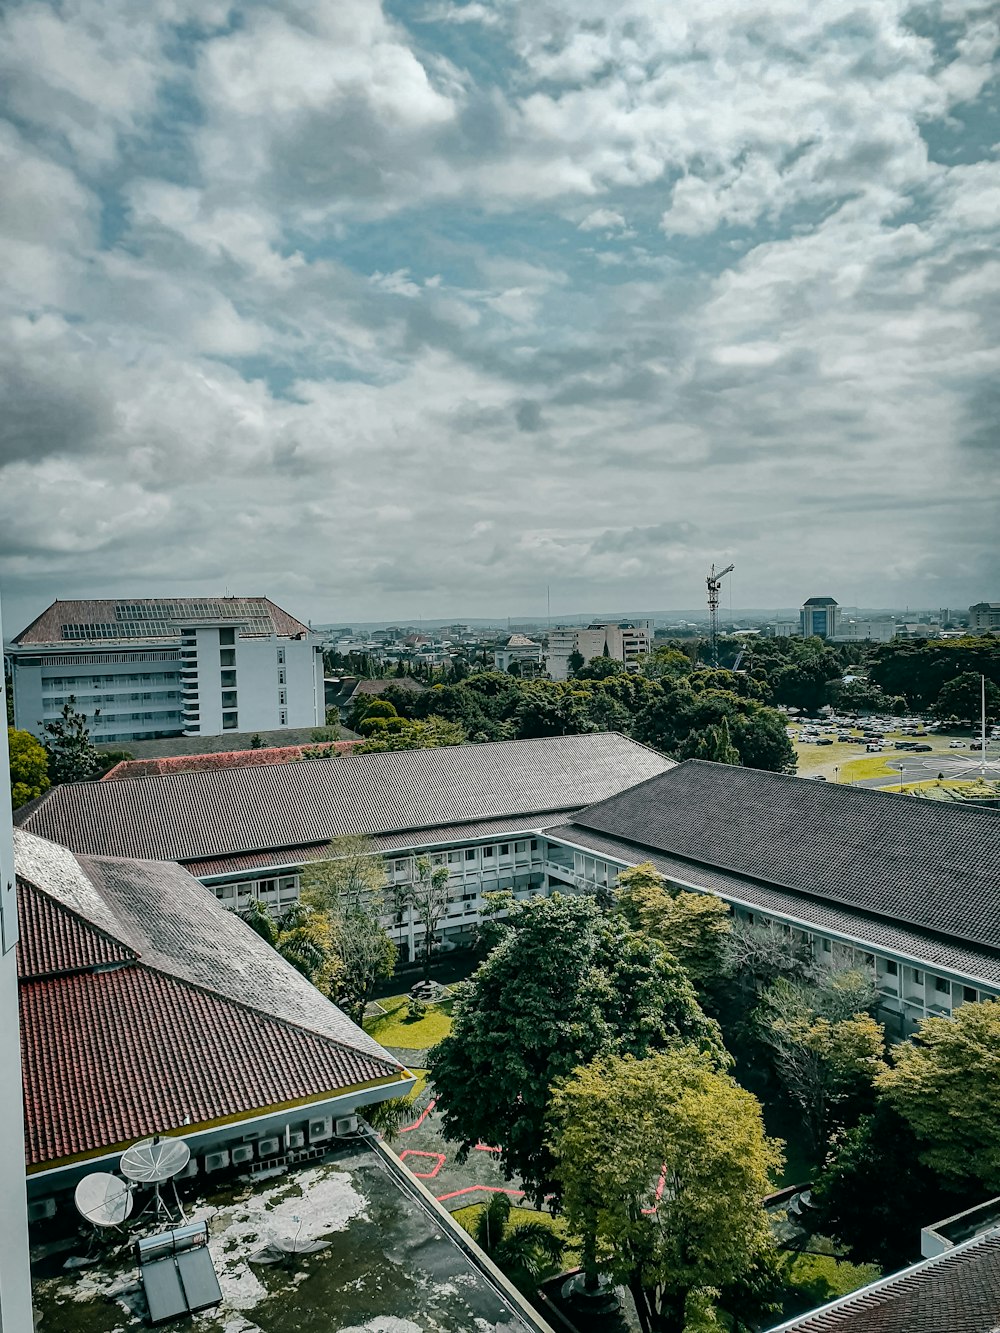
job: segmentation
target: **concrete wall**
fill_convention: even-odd
[[[0,735],[0,1068],[4,1072],[0,1084],[0,1191],[0,1329],[5,1333],[28,1333],[33,1328],[24,1175],[24,1143],[17,970],[16,965],[17,913],[11,823],[9,760],[6,728]],[[5,699],[4,682],[0,680],[0,703]]]

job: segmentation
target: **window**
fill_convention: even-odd
[[[499,850],[499,855],[506,856],[510,854],[510,844],[501,844]]]
[[[963,986],[963,1002],[978,1002],[978,993],[976,989],[968,986]]]
[[[235,628],[221,628],[219,631],[219,643],[223,646],[233,646],[235,643]]]
[[[910,969],[911,978],[912,982],[918,985],[922,985],[924,981],[924,977],[922,971],[915,969]]]
[[[223,729],[237,729],[238,725],[238,716],[236,712],[224,712],[222,716],[222,720]]]
[[[286,685],[286,672],[284,668],[280,668],[278,671],[278,685]]]
[[[287,705],[287,690],[283,689],[279,689],[279,705]]]
[[[220,676],[220,682],[223,689],[236,687],[236,672],[233,670],[222,670]]]
[[[220,649],[220,667],[235,667],[236,663],[235,656],[235,649]]]
[[[950,984],[946,979],[939,977],[934,977],[934,987],[936,992],[947,995],[951,994],[951,988]]]
[[[476,854],[475,849],[469,849],[465,851],[465,861],[471,861],[475,860]]]
[[[286,726],[288,721],[287,709],[279,709],[279,726]]]
[[[484,859],[488,859],[493,857],[495,849],[491,846],[482,848],[482,852]]]
[[[452,864],[460,862],[462,860],[462,856],[460,852],[448,852],[448,862]]]
[[[824,952],[830,952],[832,947],[831,945],[831,941],[827,939],[823,939],[822,944],[822,948]]]
[[[257,887],[259,900],[271,903],[277,901],[277,888],[275,879],[265,879],[258,881]]]
[[[538,850],[538,843],[536,839],[532,839],[530,845],[530,850],[534,852],[534,851]]]
[[[405,860],[398,860],[394,862],[394,869],[396,873],[401,873],[405,871],[407,864]]]
[[[223,690],[221,700],[223,708],[235,708],[237,705],[237,692],[234,690]]]
[[[888,975],[894,976],[898,975],[898,964],[893,960],[886,960],[885,965],[885,973]]]
[[[282,646],[277,649],[277,661],[279,665],[284,665],[286,660],[285,654],[285,650]]]
[[[525,852],[527,845],[525,841],[520,841],[515,843],[515,853],[521,853]]]

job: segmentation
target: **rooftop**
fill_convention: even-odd
[[[830,597],[821,596],[819,597],[811,597],[806,600],[803,605],[807,607],[816,607],[837,606],[838,604],[834,598]]]
[[[29,1168],[108,1150],[141,1136],[188,1124],[196,1127],[259,1110],[399,1079],[402,1067],[188,873],[173,864],[74,855],[64,848],[17,830],[15,852],[21,933],[18,951],[26,1115],[26,1154]]]
[[[298,761],[338,754],[351,753],[362,741],[336,741],[232,751],[123,760],[102,776],[101,781],[113,781],[127,778],[157,776],[167,773],[185,771],[197,771]]]
[[[186,1204],[191,1220],[207,1220],[210,1247],[224,1297],[221,1306],[196,1317],[201,1333],[298,1333],[306,1329],[367,1333],[546,1333],[547,1326],[524,1305],[488,1262],[387,1149],[360,1139],[328,1156],[317,1166],[300,1169],[276,1181],[253,1185],[237,1182]],[[34,1302],[49,1333],[103,1333],[148,1327],[142,1298],[136,1289],[136,1267],[126,1253],[104,1258],[98,1266],[35,1277]],[[302,1247],[314,1242],[325,1246],[312,1254],[297,1254],[289,1264],[258,1265],[249,1261],[275,1240],[295,1238]]]
[[[563,812],[600,801],[673,766],[669,759],[614,732],[416,750],[343,755],[334,760],[173,773],[156,777],[58,786],[18,813],[23,828],[82,853],[181,861],[315,845],[344,834],[383,835],[495,819]]]
[[[693,865],[708,867],[891,921],[896,925],[932,931],[954,942],[1000,949],[996,867],[1000,859],[1000,814],[986,808],[933,803],[866,788],[810,781],[753,769],[689,760],[576,815],[575,825]]]
[[[183,626],[224,623],[239,626],[242,632],[259,635],[299,636],[309,634],[309,628],[264,597],[225,597],[221,598],[182,598],[115,600],[111,599],[55,601],[13,640],[13,645],[21,647],[34,644],[55,644],[174,639],[179,638]]]

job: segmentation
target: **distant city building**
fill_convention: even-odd
[[[302,623],[265,598],[226,598],[119,601],[57,601],[14,639],[8,650],[13,674],[15,725],[40,737],[72,696],[78,710],[88,717],[93,741],[124,742],[182,735],[217,735],[229,730],[266,731],[322,725],[325,719],[322,650],[318,638]]]
[[[896,636],[896,624],[890,619],[860,620],[848,620],[840,619],[835,633],[829,636],[834,642],[888,642]]]
[[[1000,602],[980,602],[969,607],[969,624],[972,632],[1000,632]]]
[[[541,644],[532,640],[522,633],[512,633],[503,645],[494,650],[494,666],[497,671],[507,672],[513,663],[517,662],[522,676],[535,676],[541,671],[543,660],[543,652]]]
[[[832,597],[813,597],[806,600],[800,611],[800,631],[804,637],[818,636],[824,638],[834,638],[837,633],[839,618],[838,603]]]
[[[764,632],[766,637],[791,637],[801,633],[801,620],[783,619],[774,621],[765,626]]]
[[[636,662],[651,651],[655,623],[651,620],[637,620],[616,622],[594,623],[584,628],[558,627],[549,631],[546,659],[548,673],[554,681],[564,681],[570,677],[569,658],[577,651],[586,662],[595,657],[605,656],[627,663]]]

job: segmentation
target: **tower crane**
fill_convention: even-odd
[[[733,571],[735,567],[732,563],[716,573],[714,562],[706,579],[708,594],[708,604],[710,616],[710,643],[712,667],[718,667],[718,610],[719,606],[721,582],[724,576]]]

